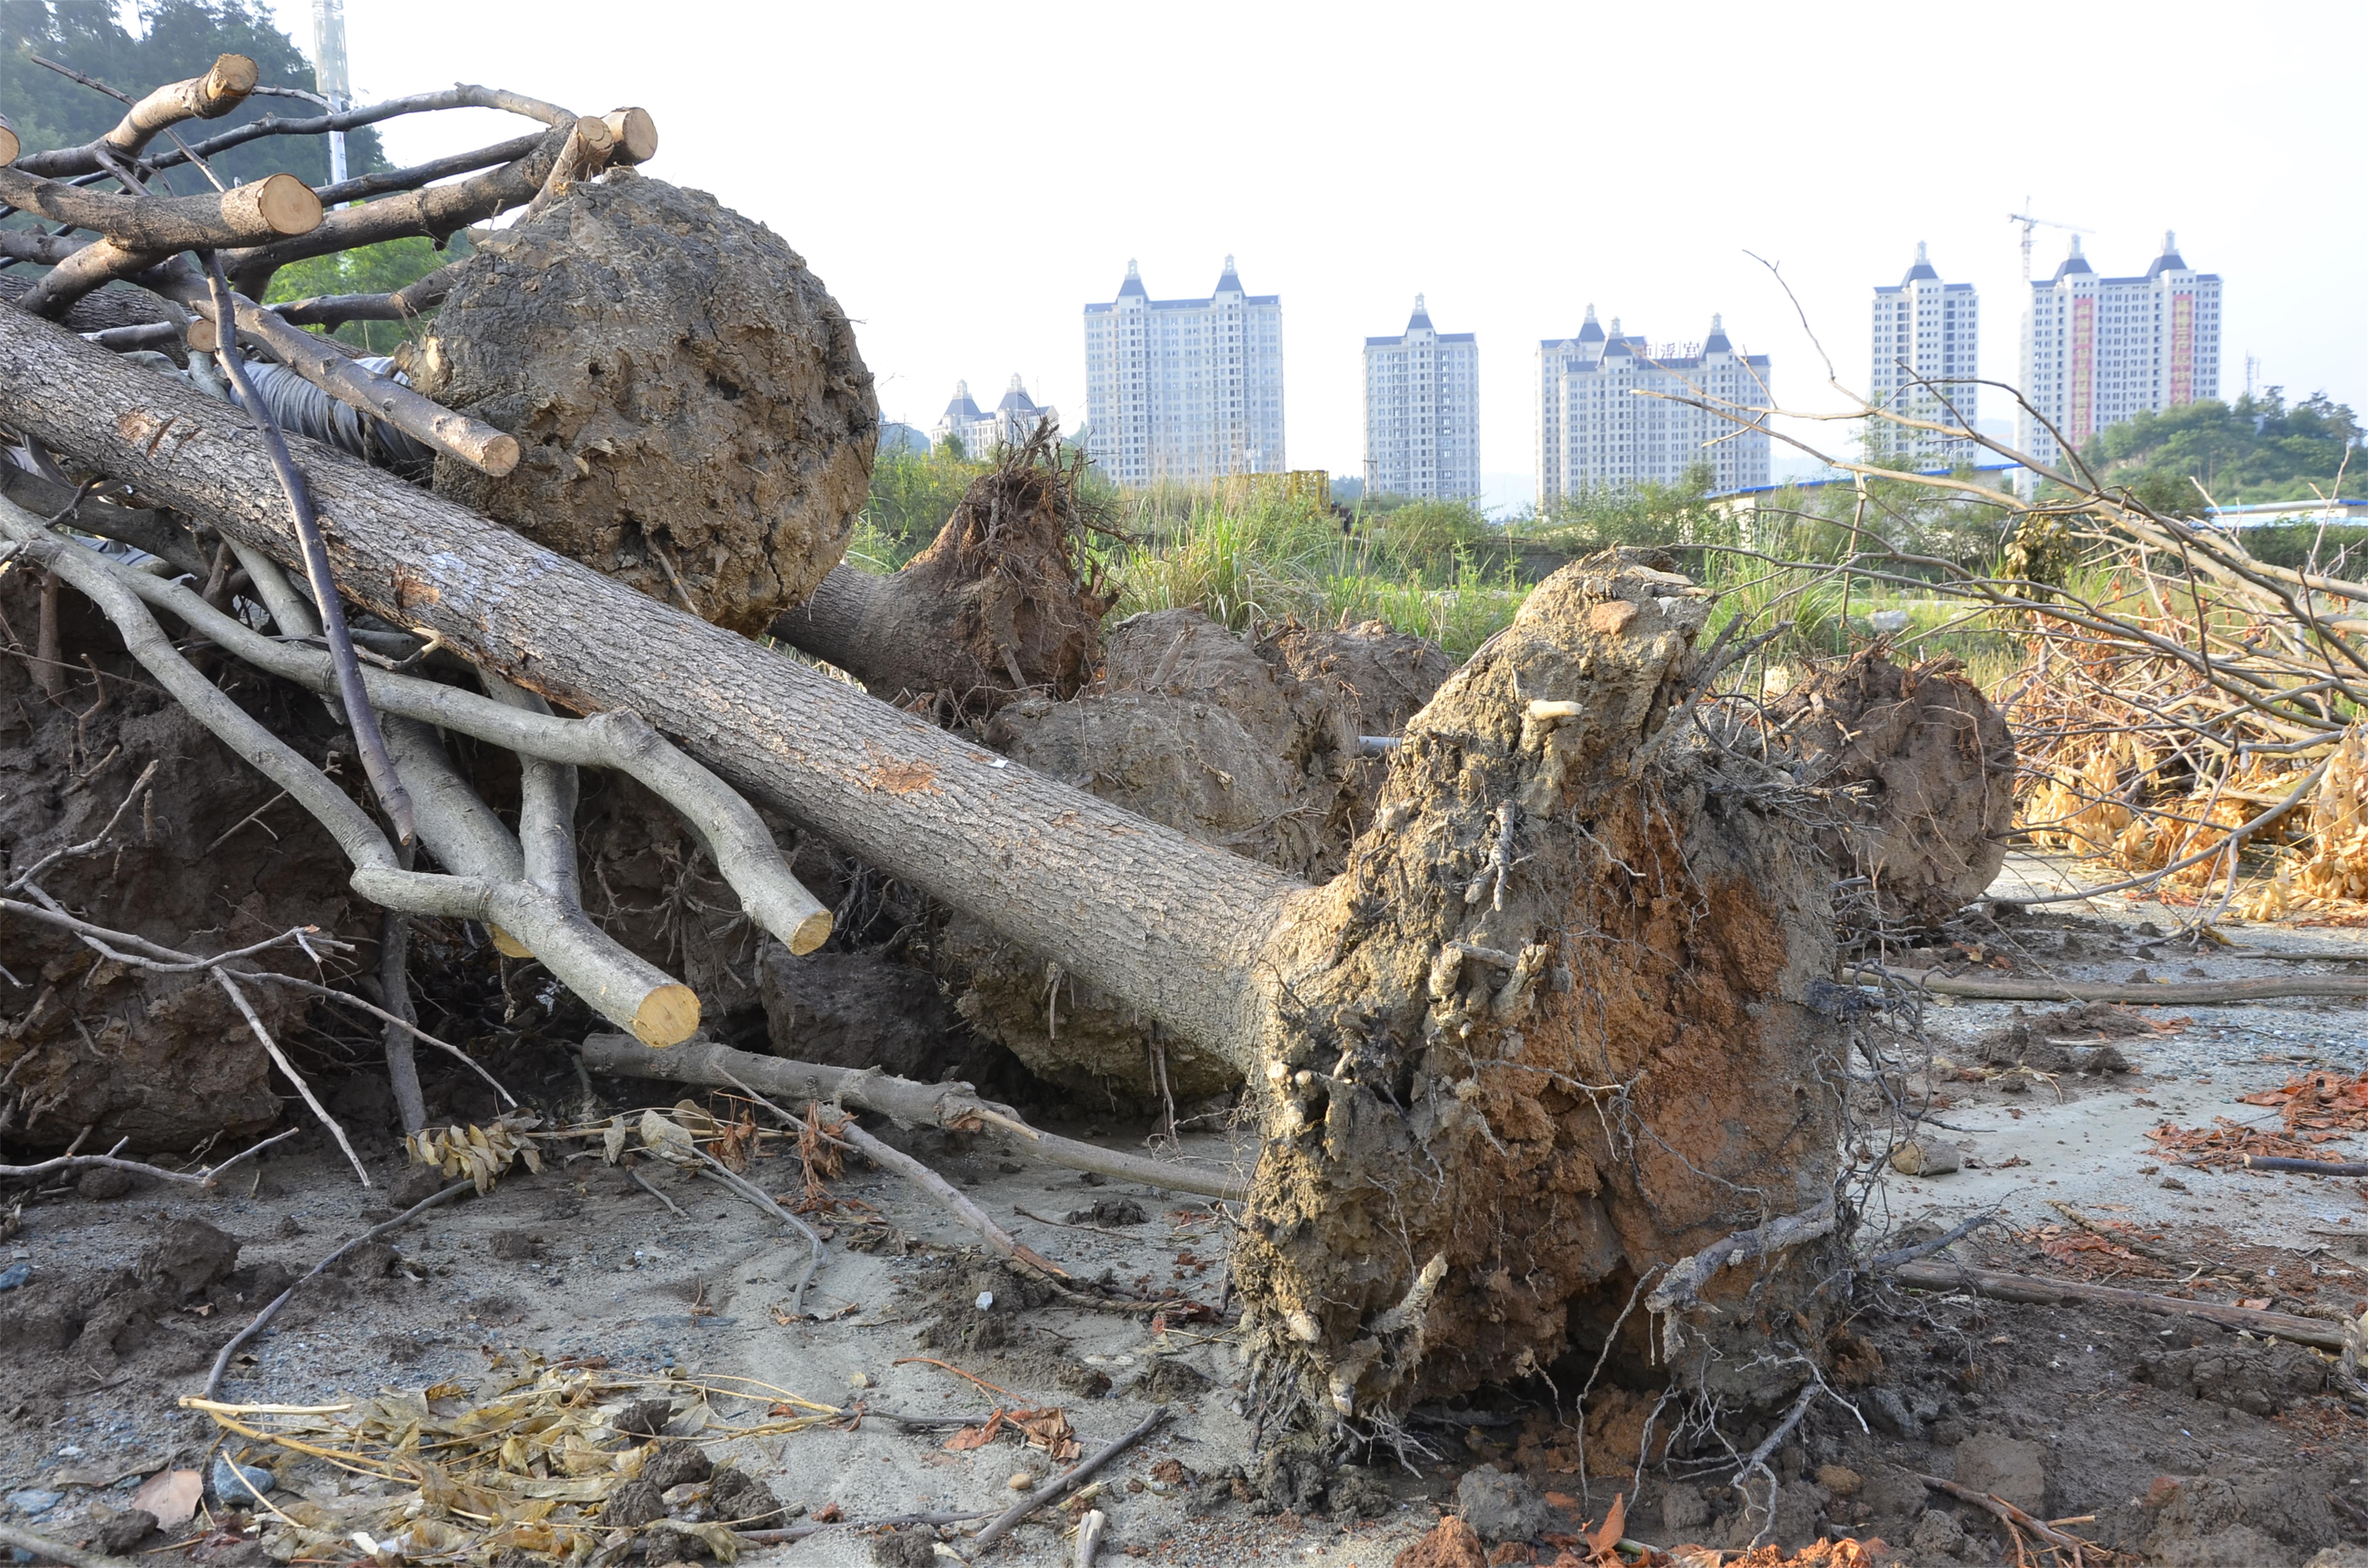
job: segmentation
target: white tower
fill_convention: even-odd
[[[327,101],[332,115],[352,107],[347,54],[344,0],[313,0],[313,30],[316,89]],[[330,184],[344,182],[347,173],[344,131],[333,130],[329,135]]]

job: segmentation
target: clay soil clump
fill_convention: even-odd
[[[808,596],[841,558],[866,491],[880,421],[871,382],[844,313],[784,240],[705,195],[620,169],[484,242],[462,270],[411,369],[423,393],[516,436],[523,456],[512,473],[495,479],[448,458],[437,463],[437,491],[649,595],[751,635]]]
[[[1901,667],[1873,647],[1844,663],[1818,670],[1776,702],[1770,711],[1782,747],[1798,763],[1804,783],[1830,792],[1834,820],[1820,840],[1835,864],[1868,880],[1872,899],[1843,900],[1846,917],[1858,906],[1877,920],[1934,926],[1985,892],[2002,869],[2014,816],[2015,740],[2005,722],[1952,657]]]

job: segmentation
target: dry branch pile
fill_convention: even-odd
[[[1080,567],[1076,477],[1041,436],[975,489],[929,553],[885,582],[836,573],[877,418],[844,319],[781,243],[706,199],[628,172],[655,143],[638,110],[586,118],[510,94],[467,88],[330,118],[341,125],[471,103],[523,112],[549,128],[528,139],[325,192],[316,225],[272,238],[222,204],[150,197],[137,149],[90,155],[122,191],[101,201],[26,176],[0,192],[97,235],[0,316],[0,413],[26,479],[0,505],[0,545],[36,627],[17,657],[52,705],[68,590],[106,619],[90,678],[130,671],[257,773],[341,855],[386,1052],[404,1130],[424,1128],[404,962],[406,920],[470,923],[645,1047],[690,1040],[720,982],[677,974],[692,924],[739,990],[787,989],[834,919],[789,868],[790,832],[926,895],[1022,961],[973,963],[974,1009],[1026,1054],[1049,977],[1041,1067],[1145,1093],[1244,1084],[1266,1140],[1235,1270],[1258,1347],[1260,1419],[1386,1434],[1411,1403],[1605,1348],[1724,1410],[1790,1399],[1824,1358],[1819,1259],[1849,1229],[1837,1202],[1846,1027],[1833,1006],[1832,881],[1798,780],[1746,747],[1702,700],[1720,659],[1694,648],[1708,598],[1658,559],[1615,551],[1559,572],[1463,670],[1370,630],[1239,640],[1188,611],[1140,618],[1097,645],[1107,590]],[[438,233],[523,206],[517,229],[400,295],[256,305],[275,267],[400,233]],[[433,488],[279,426],[245,368],[249,350],[437,453]],[[103,956],[142,941],[244,996],[224,940],[176,930],[196,958],[71,911],[40,880],[86,816],[53,809],[47,839],[8,846],[24,911]],[[189,368],[124,358],[58,324],[82,278],[122,278]],[[399,317],[442,302],[412,386],[323,347],[294,324]],[[667,918],[642,928],[595,919],[609,865],[665,863]],[[747,638],[764,625],[855,670],[900,707]],[[587,769],[604,775],[613,857],[578,844]],[[1099,1039],[1061,1032],[1058,996],[1089,992],[1108,1006]],[[1403,720],[1406,734],[1378,780],[1359,732]],[[131,830],[115,822],[79,852],[115,855]],[[241,1004],[242,1022],[272,1052],[273,1021]]]

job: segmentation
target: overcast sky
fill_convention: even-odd
[[[1575,333],[1588,303],[1656,342],[1701,338],[1716,311],[1739,347],[1772,356],[1779,399],[1804,409],[1836,405],[1817,349],[1756,254],[1780,263],[1846,385],[1866,383],[1870,286],[1897,281],[1921,238],[1944,278],[1981,289],[1983,373],[2014,379],[2020,295],[2018,210],[2080,225],[2100,273],[2141,272],[2171,228],[2189,264],[2226,278],[2221,393],[2235,396],[2252,352],[2263,382],[2368,406],[2368,205],[2358,194],[2358,73],[2368,46],[2368,5],[2296,1],[2260,9],[2194,4],[1434,6],[614,4],[580,0],[564,11],[481,0],[347,0],[352,82],[365,98],[425,90],[463,75],[591,111],[640,103],[662,128],[655,175],[706,189],[783,233],[850,313],[887,416],[929,426],[962,377],[987,404],[1015,371],[1074,428],[1085,416],[1081,306],[1112,298],[1133,256],[1154,297],[1206,296],[1230,252],[1249,290],[1282,296],[1291,465],[1361,472],[1360,338],[1398,332],[1418,290],[1440,330],[1479,334],[1486,471],[1531,474],[1537,340]],[[472,112],[390,122],[390,153],[404,163],[514,134],[517,122]],[[273,0],[286,28],[310,48],[311,0]],[[2033,268],[2052,272],[2066,236],[2040,230]]]

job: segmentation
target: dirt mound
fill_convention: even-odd
[[[487,238],[471,257],[409,369],[423,393],[515,435],[523,451],[517,470],[495,480],[447,458],[437,463],[437,491],[513,527],[535,540],[718,624],[752,634],[806,597],[839,561],[866,492],[880,421],[872,386],[844,313],[780,237],[704,195],[621,170],[576,189],[536,217]]]
[[[1316,881],[1337,869],[1349,834],[1356,732],[1336,690],[1298,678],[1195,608],[1135,615],[1110,631],[1100,683],[1070,702],[1034,697],[1004,708],[985,729],[985,744],[1015,760],[1203,841]],[[1166,1036],[1129,1008],[960,915],[950,923],[939,949],[962,983],[957,1007],[975,1029],[1008,1047],[1042,1078],[1134,1105],[1201,1098],[1236,1085],[1239,1074],[1215,1057]]]
[[[2014,744],[2011,731],[1952,658],[1934,659],[1902,669],[1872,647],[1841,665],[1819,669],[1771,706],[1770,716],[1778,733],[1772,746],[1797,763],[1804,783],[1831,791],[1837,821],[1820,838],[1835,863],[1870,880],[1873,918],[1935,925],[1986,891],[2002,866],[2013,821]],[[1858,900],[1843,900],[1846,918]]]
[[[1269,1068],[1253,1085],[1268,1141],[1234,1265],[1265,1375],[1332,1421],[1348,1422],[1517,1375],[1617,1332],[1622,1358],[1731,1403],[1779,1398],[1819,1349],[1816,1244],[1770,1266],[1714,1275],[1705,1293],[1723,1315],[1689,1320],[1677,1344],[1634,1308],[1640,1279],[1724,1235],[1830,1200],[1847,1030],[1818,1008],[1833,961],[1828,869],[1797,822],[1773,808],[1782,780],[1754,760],[1679,744],[1640,762],[1639,748],[1674,712],[1708,601],[1684,579],[1606,556],[1565,569],[1537,588],[1508,631],[1447,682],[1409,728],[1382,799],[1381,825],[1360,839],[1342,875],[1296,898],[1269,952]]]
[[[1439,643],[1393,631],[1384,623],[1374,619],[1349,629],[1312,630],[1290,622],[1259,644],[1260,655],[1279,659],[1291,675],[1304,684],[1333,686],[1347,708],[1349,721],[1359,734],[1395,735],[1432,696],[1453,670],[1453,665]]]
[[[24,654],[0,660],[0,885],[58,849],[98,836],[145,767],[157,767],[147,790],[97,853],[60,861],[40,875],[40,885],[66,907],[95,922],[187,951],[223,952],[307,924],[356,943],[365,964],[374,950],[377,917],[347,890],[347,865],[324,831],[213,738],[143,676],[111,629],[77,593],[57,595],[58,666],[35,662],[40,594],[32,573],[0,572],[0,635]],[[54,1151],[88,1127],[96,1148],[127,1137],[139,1151],[182,1151],[217,1135],[242,1137],[268,1129],[280,1113],[268,1059],[228,995],[205,974],[159,973],[103,959],[69,934],[17,917],[0,915],[0,1127],[13,1142]],[[333,731],[319,703],[234,665],[219,672],[230,694],[318,759]],[[306,999],[288,988],[252,984],[245,993],[275,1037],[284,1040],[306,1016]],[[293,948],[257,955],[256,964],[313,976],[313,965]],[[58,674],[57,695],[43,690],[41,669]]]

